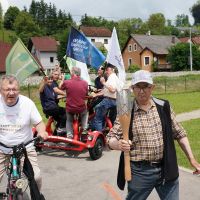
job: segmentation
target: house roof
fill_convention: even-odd
[[[179,40],[183,43],[187,43],[189,41],[189,37],[182,37],[184,38],[179,38]]]
[[[192,37],[192,41],[194,45],[195,44],[200,45],[200,36],[194,36],[196,37]]]
[[[5,68],[5,61],[7,56],[9,52],[12,47],[12,46],[11,44],[0,41],[0,72],[4,72],[6,71]]]
[[[80,26],[80,31],[81,31],[86,35],[84,36],[91,37],[111,37],[112,33],[108,28],[102,27],[94,27]]]
[[[168,53],[168,48],[169,48],[173,45],[179,42],[180,42],[178,38],[174,36],[155,35],[135,35],[131,34],[131,36],[142,48],[143,49],[147,48],[149,49],[156,54],[161,55],[169,54]]]
[[[31,37],[30,41],[29,39],[28,49],[31,50],[32,46],[33,46],[38,50],[41,52],[57,52],[57,48],[58,44],[56,40],[54,38],[46,36],[42,37]]]

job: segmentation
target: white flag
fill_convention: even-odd
[[[112,33],[110,44],[108,50],[108,52],[106,60],[109,63],[117,67],[118,71],[118,76],[121,82],[125,83],[126,77],[126,75],[123,60],[121,53],[121,52],[117,35],[115,27],[114,26]]]
[[[72,67],[76,66],[77,67],[81,69],[81,78],[86,81],[87,81],[88,84],[91,85],[91,82],[87,67],[88,66],[84,63],[78,61],[71,58],[67,57],[67,64],[69,68],[70,72],[71,72]]]

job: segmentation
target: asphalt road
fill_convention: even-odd
[[[38,158],[43,178],[43,184],[42,191],[45,196],[46,200],[53,200],[57,199],[68,200],[120,200],[125,199],[127,191],[121,191],[117,188],[116,183],[116,177],[118,166],[119,152],[115,151],[109,151],[105,150],[102,157],[98,160],[94,161],[91,160],[87,151],[77,155],[77,152],[65,152],[52,150],[48,150],[39,154]],[[200,183],[200,177],[195,176],[188,172],[180,170],[180,200],[200,200],[200,193],[199,189]],[[156,193],[154,191],[147,200],[157,200],[159,199]],[[6,182],[2,182],[0,191],[5,183]]]

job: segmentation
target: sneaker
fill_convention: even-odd
[[[87,135],[88,133],[89,132],[85,129],[84,129],[81,134],[83,135]]]
[[[73,135],[71,133],[67,133],[67,138],[72,139],[73,139]]]

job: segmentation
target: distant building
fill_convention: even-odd
[[[54,69],[58,62],[57,57],[57,51],[59,43],[54,39],[55,38],[45,36],[43,37],[31,37],[28,44],[28,48],[29,50],[39,63],[45,71],[47,74]]]
[[[191,38],[192,43],[196,45],[200,46],[200,36],[195,36]],[[189,43],[190,41],[190,37],[182,37],[184,38],[179,38],[179,40],[183,43]]]
[[[89,40],[98,48],[102,46],[104,46],[107,51],[109,46],[112,33],[108,28],[102,27],[94,27],[80,26],[80,31],[84,33],[84,34],[88,39]]]
[[[150,35],[150,33],[146,35],[137,35],[131,34],[122,50],[122,55],[125,67],[125,69],[128,69],[130,65],[136,65],[142,68],[143,69],[151,71],[153,70],[152,64],[156,65],[159,70],[166,70],[171,68],[171,65],[168,63],[166,58],[168,54],[168,48],[180,42],[178,38],[174,36],[154,35]]]
[[[0,42],[0,73],[5,73],[6,71],[6,58],[8,54],[12,47],[12,45],[8,43],[1,41]]]

